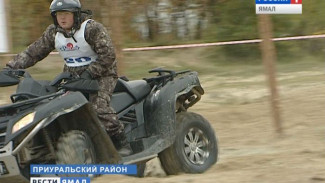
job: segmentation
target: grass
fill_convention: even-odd
[[[194,48],[190,49],[164,50],[157,51],[125,52],[121,64],[122,67],[119,70],[120,75],[126,76],[130,79],[140,79],[153,76],[147,72],[151,69],[161,67],[178,71],[185,70],[190,70],[197,71],[203,83],[212,83],[210,87],[229,89],[233,88],[238,89],[250,87],[253,88],[261,88],[266,86],[266,79],[263,64],[261,60],[253,60],[248,63],[242,62],[218,60],[221,56],[218,59],[210,56],[216,53],[209,53],[215,49],[207,48]],[[309,55],[295,61],[290,60],[286,62],[285,58],[280,58],[276,65],[276,72],[279,85],[293,85],[301,83],[323,82],[324,78],[324,58],[317,57]],[[34,78],[41,80],[51,80],[61,72],[62,72],[63,62],[62,58],[58,55],[51,55],[33,67],[28,69]],[[16,87],[0,88],[0,93],[13,93]],[[2,59],[0,65],[4,65],[9,60]],[[1,95],[0,100],[9,97]]]
[[[162,67],[179,70],[186,70],[188,69],[197,71],[200,75],[213,74],[217,76],[227,76],[250,77],[257,75],[264,75],[264,67],[261,59],[257,59],[247,62],[219,60],[221,56],[219,58],[210,56],[214,54],[210,52],[215,50],[208,48],[193,48],[191,49],[181,49],[173,50],[153,51],[129,52],[124,55],[124,60],[123,68],[124,74],[133,79],[140,78],[146,75],[148,70],[157,67]],[[279,58],[276,64],[276,69],[278,73],[297,72],[295,71],[313,70],[317,71],[324,67],[325,56],[321,57],[306,56],[304,57],[293,61],[287,58]]]
[[[121,63],[120,73],[132,79],[139,79],[150,76],[147,72],[151,69],[159,67],[180,71],[183,70],[192,70],[196,71],[201,75],[212,75],[223,77],[231,76],[244,77],[251,77],[257,75],[264,75],[264,67],[262,61],[258,59],[253,60],[249,63],[245,62],[238,62],[221,60],[212,57],[214,49],[208,48],[193,48],[191,49],[161,50],[157,51],[127,52],[124,53],[123,60],[119,59]],[[324,66],[325,55],[324,58],[309,56],[305,57],[295,61],[290,61],[280,58],[276,65],[277,73],[286,73],[309,70],[310,71],[322,71],[325,65]],[[33,67],[27,70],[32,73],[35,78],[48,80],[53,78],[62,71],[63,61],[59,55],[51,55],[39,63],[38,63]],[[2,59],[0,64],[4,66],[9,59]]]

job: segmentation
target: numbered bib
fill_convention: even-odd
[[[92,49],[85,39],[84,35],[85,33],[85,29],[88,21],[90,21],[91,20],[86,20],[81,24],[81,28],[74,34],[75,41],[73,38],[67,38],[61,33],[57,32],[55,39],[55,46],[60,55],[64,58],[65,64],[69,67],[76,67],[88,65],[92,62],[96,61],[96,60],[98,56]]]

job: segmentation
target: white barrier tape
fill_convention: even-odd
[[[163,46],[150,47],[134,48],[126,48],[122,50],[124,51],[143,51],[154,50],[171,49],[187,48],[200,47],[216,46],[225,45],[243,44],[256,43],[258,43],[262,41],[259,39],[254,39],[256,40],[252,40],[234,41],[224,42],[208,43],[190,44],[185,45],[181,45]]]
[[[325,38],[325,34],[321,35],[318,35],[304,36],[286,37],[282,38],[274,38],[271,40],[276,41],[282,41],[297,40],[310,39],[321,38]]]
[[[182,45],[164,46],[151,47],[133,48],[126,48],[122,50],[124,51],[142,51],[155,50],[170,49],[189,48],[196,47],[200,47],[215,46],[228,45],[245,44],[258,43],[262,41],[261,39],[255,39],[253,40],[247,40],[237,41],[219,42],[213,43],[193,44]],[[280,41],[299,40],[310,39],[321,38],[325,38],[325,33],[324,35],[320,35],[302,36],[289,37],[279,38],[274,38],[271,40],[276,41]]]
[[[180,45],[161,46],[151,47],[130,48],[125,48],[121,50],[127,52],[136,51],[145,51],[154,50],[173,49],[188,48],[199,47],[218,46],[224,45],[228,45],[245,44],[258,43],[262,41],[261,39],[256,39],[252,40],[232,41],[223,42],[207,43],[192,44]],[[312,39],[321,38],[325,38],[325,34],[321,35],[318,35],[302,36],[286,37],[280,38],[274,38],[271,40],[276,41],[282,41],[299,40]],[[17,54],[2,54],[4,55],[0,55],[0,56],[7,57],[15,56]],[[59,53],[57,52],[52,52],[49,54],[56,55]]]

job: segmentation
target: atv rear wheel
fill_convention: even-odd
[[[59,139],[57,144],[56,159],[56,164],[94,164],[96,163],[95,152],[92,141],[86,132],[76,130],[72,130],[67,133],[62,135]],[[80,177],[87,176],[93,176],[91,175],[75,175],[69,174],[71,175],[63,175],[66,176],[76,176]]]
[[[214,131],[207,120],[200,115],[195,113],[186,112],[182,112],[177,114],[176,121],[176,136],[174,144],[160,153],[159,156],[161,164],[167,175],[173,175],[184,172],[185,173],[201,173],[205,171],[209,168],[216,163],[218,155],[218,146],[216,137]]]

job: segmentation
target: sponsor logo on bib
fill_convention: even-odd
[[[75,45],[75,46],[71,43],[67,43],[67,45],[65,46],[63,46],[59,49],[62,51],[73,51],[78,50],[81,48],[79,46]]]

